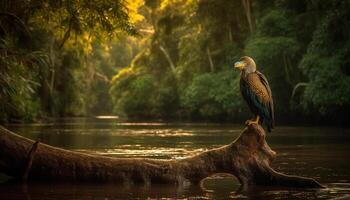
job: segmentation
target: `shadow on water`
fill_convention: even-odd
[[[151,186],[135,185],[104,184],[90,183],[68,183],[70,182],[52,183],[32,182],[29,184],[10,181],[0,184],[0,188],[1,198],[10,200],[25,199],[95,199],[186,199],[214,199],[212,198],[226,199],[234,191],[239,190],[240,186],[233,177],[223,176],[217,176],[213,177],[210,177],[203,181],[203,184],[199,185],[184,186],[166,185],[158,185],[156,184]]]
[[[201,186],[180,187],[167,185],[154,185],[150,186],[76,183],[42,183],[38,182],[25,184],[3,181],[0,186],[0,199],[257,199],[261,200],[268,199],[327,199],[338,198],[350,195],[350,129],[323,127],[277,127],[272,133],[267,135],[267,140],[273,150],[279,153],[273,165],[276,170],[289,174],[293,174],[315,178],[327,187],[326,189],[311,190],[303,189],[257,187],[242,191],[238,182],[233,178],[219,174],[205,179]],[[44,143],[76,151],[116,157],[139,157],[163,159],[181,159],[188,156],[229,143],[239,135],[243,126],[230,124],[182,123],[127,123],[112,119],[63,119],[44,124],[36,124],[6,125],[9,129],[26,137],[36,140],[40,139]]]
[[[243,189],[232,177],[224,176],[207,178],[201,186],[191,186],[185,187],[169,185],[154,185],[150,186],[132,185],[99,184],[73,183],[47,183],[35,182],[30,184],[14,182],[9,182],[0,184],[1,199],[14,200],[27,199],[25,200],[41,199],[45,200],[54,199],[74,199],[78,200],[95,199],[101,199],[105,200],[110,199],[245,199],[258,200],[281,199],[329,199],[339,197],[349,197],[350,188],[349,184],[342,185],[334,184],[330,184],[326,189],[305,189],[257,187],[251,188],[247,190]]]

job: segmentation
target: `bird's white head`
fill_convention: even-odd
[[[247,56],[242,56],[244,57],[241,57],[239,61],[234,64],[234,68],[236,68],[240,70],[245,72],[246,73],[252,73],[256,71],[256,66],[255,62],[251,57]]]

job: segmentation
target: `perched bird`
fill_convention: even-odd
[[[267,125],[268,132],[271,132],[271,130],[274,126],[274,107],[273,103],[272,94],[269,84],[265,76],[260,72],[256,70],[256,65],[253,59],[247,56],[243,56],[239,61],[234,64],[234,68],[241,70],[240,87],[241,92],[244,99],[247,103],[250,109],[255,116],[255,119],[249,120],[246,122],[248,125],[253,124],[259,124],[259,123]]]

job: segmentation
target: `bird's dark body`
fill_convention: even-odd
[[[243,97],[247,103],[252,112],[256,115],[260,116],[261,122],[266,124],[269,132],[271,132],[271,130],[274,126],[274,117],[273,102],[271,90],[269,86],[268,82],[266,78],[261,72],[255,71],[256,72],[248,73],[242,72],[240,82],[240,89]]]

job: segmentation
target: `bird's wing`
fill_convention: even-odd
[[[274,116],[274,107],[272,93],[267,79],[261,72],[257,71],[256,72],[259,77],[261,81],[265,87],[268,93],[269,99],[268,105],[270,110],[272,122],[272,128],[274,125],[274,121],[275,123]]]
[[[269,96],[267,90],[257,74],[255,73],[249,73],[249,74],[241,76],[241,90],[242,94],[248,105],[253,113],[258,115],[265,119],[271,120],[270,108],[269,103]]]
[[[253,113],[255,109],[254,109],[253,105],[255,105],[257,101],[257,99],[254,95],[252,91],[251,91],[247,82],[244,77],[241,77],[240,83],[240,87],[241,93],[244,99]]]

